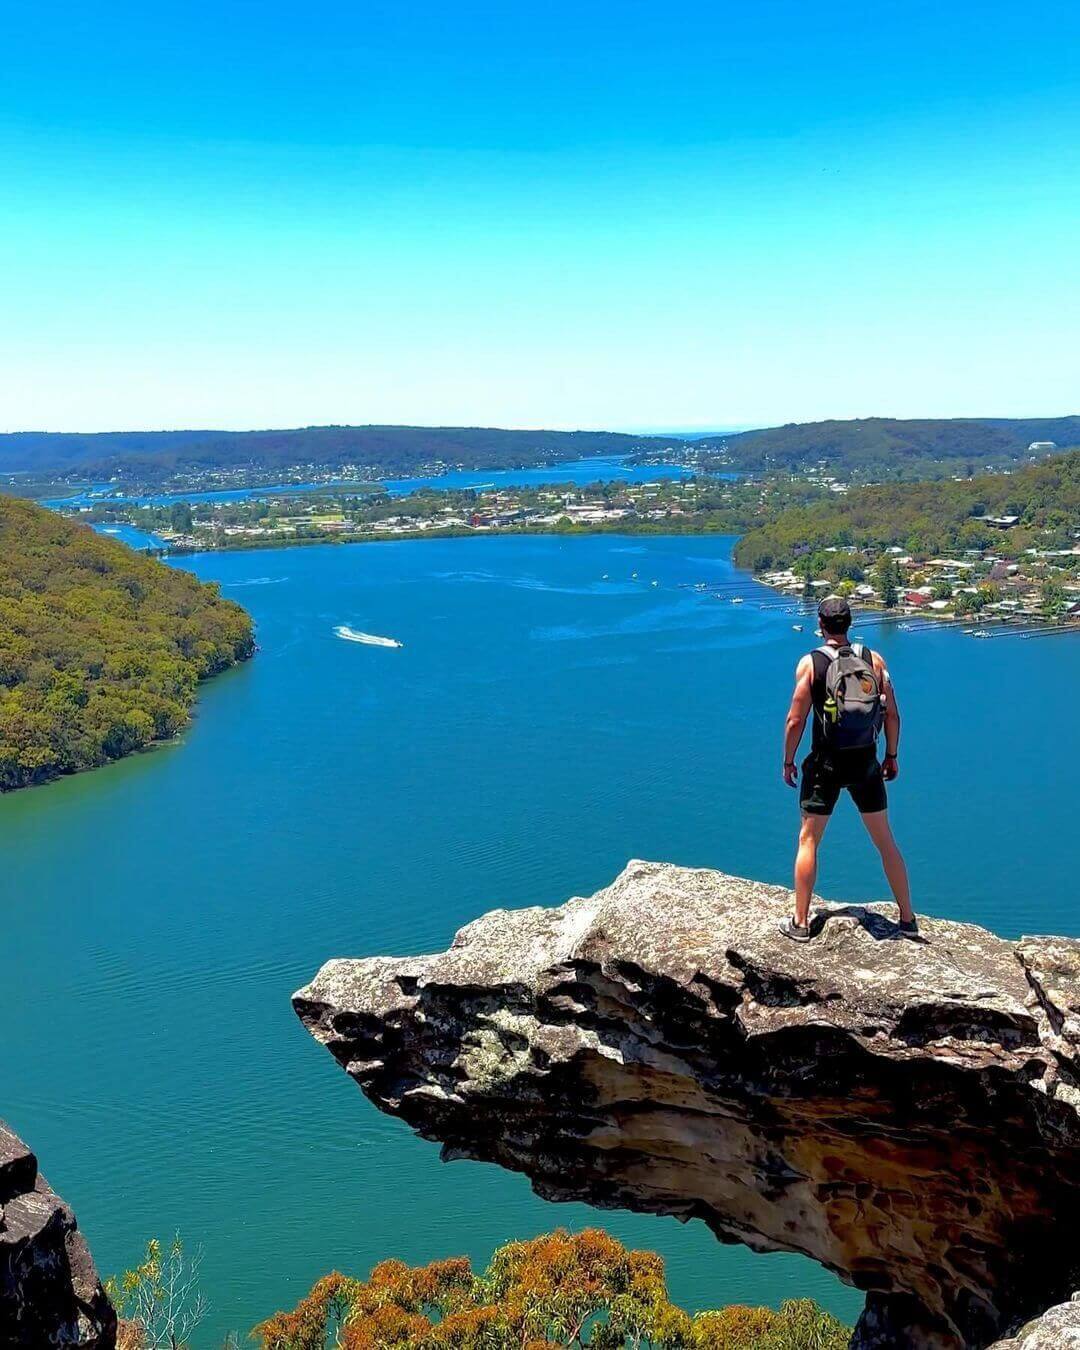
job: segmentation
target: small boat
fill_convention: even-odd
[[[652,588],[653,587],[658,587],[659,584],[657,580],[653,580],[651,583]]]
[[[737,596],[733,597],[731,603],[734,604],[740,604],[744,603],[743,598]]]
[[[602,577],[602,580],[607,581],[609,578],[609,574],[604,573]]]
[[[398,649],[402,648],[404,644],[396,639],[372,634],[356,630],[347,625],[338,625],[333,630],[336,636],[344,640],[361,644],[380,647]]]
[[[638,571],[637,573],[636,571],[632,573],[632,577],[631,579],[637,580],[638,578]]]
[[[793,631],[799,632],[803,632],[803,625],[799,624],[792,625]]]

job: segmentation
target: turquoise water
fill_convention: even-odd
[[[522,1179],[476,1163],[440,1164],[436,1148],[379,1114],[293,1017],[288,997],[327,957],[444,948],[457,927],[491,906],[557,902],[606,884],[632,855],[670,860],[787,882],[796,817],[793,795],[779,783],[779,731],[796,657],[812,640],[770,594],[731,569],[729,540],[599,537],[434,540],[200,556],[182,563],[249,607],[258,621],[259,657],[205,687],[194,727],[177,743],[80,777],[0,799],[4,996],[0,1110],[40,1153],[47,1176],[74,1207],[104,1272],[133,1261],[146,1237],[176,1230],[205,1248],[203,1285],[213,1307],[200,1348],[298,1298],[316,1276],[335,1266],[360,1273],[388,1254],[418,1261],[463,1251],[482,1261],[500,1240],[592,1221],[667,1256],[674,1295],[692,1307],[811,1294],[852,1318],[860,1300],[808,1261],[719,1246],[701,1226],[541,1203]],[[1010,934],[1047,930],[1080,936],[1074,884],[1077,722],[1028,717],[1023,692],[1051,675],[1065,693],[1080,686],[1080,639],[972,641],[951,630],[874,636],[894,669],[907,727],[893,806],[921,905]],[[881,897],[884,887],[849,805],[831,825],[820,890],[836,899]],[[333,636],[339,623],[404,641],[401,651],[358,645]],[[945,670],[964,690],[961,706],[933,699],[933,675]],[[681,587],[703,580],[724,588],[725,600]]]
[[[440,476],[382,480],[382,485],[393,495],[404,495],[426,487],[449,489],[536,487],[553,482],[567,482],[583,485],[600,481],[628,483],[647,482],[693,477],[695,470],[674,464],[654,465],[627,464],[627,456],[595,456],[542,467],[509,469],[496,471],[453,471]]]
[[[98,533],[115,538],[137,550],[166,548],[166,541],[154,532],[142,530],[123,522],[122,524],[99,524],[92,526]]]
[[[541,467],[494,470],[453,470],[440,475],[378,480],[380,484],[390,495],[405,495],[424,488],[450,489],[534,487],[553,482],[585,485],[599,481],[646,482],[693,477],[694,469],[670,464],[650,466],[627,464],[628,457],[616,455],[561,462]],[[109,500],[140,505],[168,505],[174,502],[238,502],[278,494],[323,492],[338,487],[345,489],[356,486],[355,480],[214,490],[197,492],[181,491],[132,497],[112,496]],[[106,483],[90,485],[82,494],[44,501],[47,506],[69,508],[100,505],[112,486]],[[738,475],[719,475],[733,478]]]

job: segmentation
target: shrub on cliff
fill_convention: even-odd
[[[443,1350],[616,1350],[623,1346],[665,1347],[674,1350],[845,1350],[851,1331],[808,1300],[785,1303],[780,1310],[735,1306],[691,1316],[668,1300],[662,1258],[652,1253],[627,1250],[610,1235],[595,1229],[572,1235],[562,1230],[527,1241],[512,1242],[498,1249],[485,1272],[476,1276],[466,1258],[456,1258],[413,1269],[394,1259],[378,1264],[365,1282],[335,1272],[321,1279],[293,1311],[278,1313],[253,1330],[266,1350]]]
[[[187,572],[174,569],[26,501],[0,496],[0,791],[24,786],[101,764],[174,733],[186,724],[198,681],[250,655],[254,648],[251,622],[245,611]]]

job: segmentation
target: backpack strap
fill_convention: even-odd
[[[848,650],[854,655],[869,662],[869,650],[863,642],[848,644],[846,648],[825,643],[814,650],[821,653],[831,662],[836,660],[843,651]]]

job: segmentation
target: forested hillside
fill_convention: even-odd
[[[644,459],[690,455],[703,466],[730,467],[755,473],[773,470],[804,472],[824,464],[841,476],[878,480],[971,474],[1026,462],[1032,441],[1053,441],[1060,449],[1080,444],[1080,416],[1049,419],[906,420],[878,418],[798,424],[689,441],[677,436],[642,436],[600,431],[563,431],[391,426],[334,426],[246,432],[202,431],[75,433],[20,432],[0,435],[0,473],[21,473],[40,479],[77,476],[86,479],[119,477],[126,481],[152,485],[179,475],[242,471],[265,475],[302,465],[330,471],[360,465],[381,476],[407,476],[437,463],[479,470],[540,465],[590,456],[624,454]]]
[[[840,545],[876,551],[896,544],[917,555],[949,554],[968,548],[990,548],[1012,557],[1029,547],[1070,548],[1080,532],[1080,451],[1073,451],[1010,474],[988,475],[970,481],[925,483],[884,484],[862,488],[811,505],[788,508],[770,522],[747,533],[736,546],[735,557],[738,564],[757,570],[788,565],[801,553]],[[1016,524],[1007,529],[995,528],[987,517],[1019,517]]]
[[[909,420],[875,418],[788,425],[700,441],[699,447],[718,453],[732,467],[751,473],[773,470],[804,471],[823,463],[836,475],[874,480],[946,477],[956,473],[971,475],[1022,463],[1030,458],[1028,447],[1032,442],[1053,441],[1059,450],[1080,445],[1080,416],[1049,419],[931,419]]]
[[[107,762],[175,732],[186,723],[199,680],[253,654],[252,624],[245,611],[184,571],[175,570],[28,502],[0,495],[0,791],[20,787]]]
[[[328,427],[242,432],[205,431],[96,433],[92,434],[25,432],[0,435],[0,470],[108,477],[115,474],[145,482],[157,481],[174,474],[226,469],[278,470],[302,464],[334,469],[349,465],[371,466],[384,476],[404,476],[436,461],[476,469],[523,466],[604,454],[629,454],[669,442],[607,432],[385,426]]]

